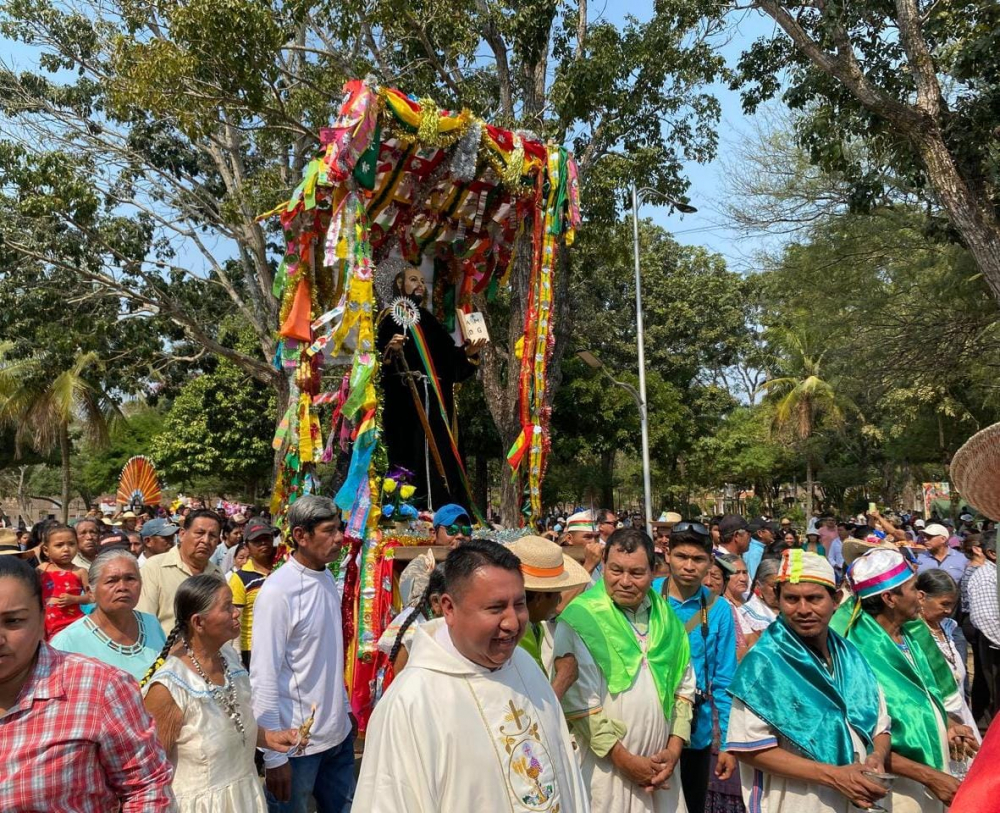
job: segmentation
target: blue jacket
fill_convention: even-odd
[[[700,623],[689,635],[691,663],[696,675],[698,690],[707,692],[710,679],[713,700],[719,715],[719,723],[724,743],[728,726],[732,700],[727,690],[737,669],[736,646],[736,631],[731,605],[723,598],[716,598],[708,612],[708,630],[707,641]],[[693,749],[703,749],[712,745],[712,704],[706,700],[697,704],[692,722],[691,739],[687,747]],[[700,614],[702,596],[708,603],[712,594],[703,586],[694,596],[682,603],[672,597],[668,597],[669,605],[684,625],[694,614]],[[664,579],[656,579],[652,586],[662,594]]]

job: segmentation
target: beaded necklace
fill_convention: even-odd
[[[234,683],[232,682],[228,664],[224,656],[220,654],[224,679],[223,685],[219,686],[210,681],[194,653],[187,638],[184,638],[184,644],[186,652],[199,675],[207,685],[212,696],[216,702],[230,719],[241,735],[244,746],[246,741],[244,725],[238,702]]]

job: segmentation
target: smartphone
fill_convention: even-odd
[[[869,502],[868,505],[868,514],[875,513],[877,509],[876,507],[876,503],[874,502]]]

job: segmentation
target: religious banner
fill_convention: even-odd
[[[947,482],[922,483],[924,507],[925,516],[929,518],[935,508],[935,506],[941,514],[942,508],[946,514],[950,503],[950,484]]]

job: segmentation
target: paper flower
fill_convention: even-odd
[[[385,478],[382,487],[383,493],[387,494],[391,494],[395,492],[397,485],[396,481],[391,478]]]
[[[403,485],[400,489],[400,494],[401,498],[405,500],[409,500],[414,494],[416,490],[415,486],[411,485]]]
[[[416,508],[410,505],[405,504],[400,506],[400,516],[409,519],[416,519],[418,516],[418,512]]]
[[[390,504],[383,506],[382,511],[383,516],[388,518],[392,516],[395,509],[395,505]]]

